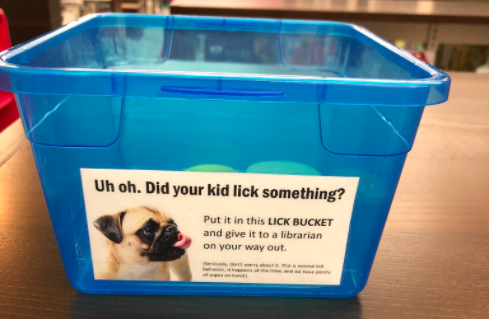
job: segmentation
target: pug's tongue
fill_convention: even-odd
[[[173,244],[173,247],[175,247],[183,249],[188,249],[190,246],[192,242],[192,239],[189,237],[181,233],[179,233],[178,236],[178,241]]]

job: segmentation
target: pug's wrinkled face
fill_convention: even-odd
[[[106,215],[99,218],[94,222],[94,226],[106,236],[110,240],[116,244],[118,253],[121,261],[133,262],[137,262],[137,259],[144,258],[151,262],[159,262],[170,261],[178,259],[185,253],[185,249],[189,248],[191,241],[190,237],[186,236],[179,231],[176,224],[172,218],[166,214],[150,207],[143,206],[141,207],[132,208],[114,215]],[[135,253],[139,255],[135,257]]]

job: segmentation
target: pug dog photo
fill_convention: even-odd
[[[189,257],[186,251],[191,245],[191,238],[181,233],[173,219],[167,214],[152,207],[141,206],[128,209],[112,215],[105,215],[98,218],[93,222],[94,227],[106,237],[107,251],[107,256],[104,264],[95,271],[95,278],[109,280],[141,280],[170,281],[171,273],[176,276],[179,281],[191,281],[192,277],[189,265]]]

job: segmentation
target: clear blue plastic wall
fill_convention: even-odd
[[[252,100],[264,102],[295,102],[318,103],[319,107],[322,143],[333,154],[370,155],[394,155],[408,152],[412,146],[417,127],[425,105],[442,102],[450,81],[444,74],[433,72],[412,57],[408,58],[376,42],[367,31],[345,24],[293,21],[168,17],[150,17],[111,15],[91,18],[47,39],[5,55],[7,61],[27,68],[18,70],[10,70],[10,79],[4,79],[4,88],[23,93],[19,95],[19,103],[26,103],[26,107],[22,109],[29,138],[41,144],[65,146],[104,146],[113,143],[118,135],[122,103],[118,97],[169,98],[228,100]],[[96,70],[111,70],[116,73],[97,73]],[[66,71],[80,69],[76,75]],[[362,84],[360,79],[373,79]],[[88,134],[86,126],[93,128]],[[52,134],[54,128],[60,134]],[[362,133],[369,128],[369,134]]]
[[[79,290],[94,293],[133,293],[273,295],[292,296],[326,296],[347,297],[357,293],[365,286],[375,253],[405,159],[406,155],[390,156],[356,156],[334,155],[322,145],[317,104],[273,103],[209,101],[126,98],[123,105],[120,133],[116,135],[113,143],[104,147],[56,147],[32,143],[33,148],[49,210],[70,282]],[[287,174],[360,177],[350,228],[350,232],[341,286],[314,286],[234,284],[184,283],[113,281],[94,281],[79,170],[82,167],[120,169],[166,170],[181,171],[203,164],[222,165],[243,173]],[[107,128],[108,137],[113,132]]]

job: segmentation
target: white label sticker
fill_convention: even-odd
[[[95,279],[116,280],[172,280],[177,281],[288,284],[339,285],[341,277],[352,211],[359,177],[336,177],[256,174],[94,169],[81,169],[82,179]]]

